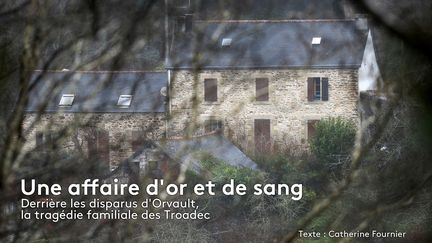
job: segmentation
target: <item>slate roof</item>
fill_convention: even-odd
[[[358,19],[346,19],[342,20],[285,20],[273,21],[269,20],[243,21],[193,21],[193,30],[189,33],[180,33],[175,37],[174,44],[170,52],[170,58],[167,64],[167,69],[188,69],[195,68],[192,61],[195,56],[199,61],[200,69],[252,69],[275,68],[358,68],[361,64],[368,32],[365,22]],[[222,47],[221,43],[223,38],[232,38],[232,44],[228,47]],[[312,46],[311,41],[313,37],[322,37],[321,44]]]
[[[114,112],[165,112],[165,97],[161,95],[161,89],[168,86],[167,72],[132,72],[127,71],[113,72],[59,72],[61,71],[47,72],[38,81],[37,76],[42,72],[34,71],[32,81],[35,85],[31,91],[29,97],[29,101],[25,111],[30,112],[37,112],[43,103],[47,102],[44,112],[103,112],[107,113]],[[59,104],[62,94],[74,94],[75,98],[71,107],[60,107]],[[131,105],[127,108],[122,108],[116,105],[120,95],[133,95]]]
[[[187,139],[170,139],[157,142],[157,144],[167,155],[173,159],[179,160],[184,165],[188,165],[195,171],[200,171],[201,166],[199,162],[200,156],[203,153],[208,154],[219,160],[223,161],[230,165],[241,167],[245,167],[253,169],[257,169],[257,164],[254,162],[232,143],[221,135],[217,134],[209,135]]]

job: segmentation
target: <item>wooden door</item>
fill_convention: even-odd
[[[109,165],[110,164],[109,149],[109,135],[108,131],[103,130],[99,130],[101,131],[98,131],[97,142],[98,152],[98,156],[100,160],[105,162]]]
[[[255,148],[255,152],[259,154],[267,153],[270,152],[271,146],[270,122],[270,119],[256,119],[254,122],[254,132]]]
[[[89,135],[87,143],[88,143],[88,156],[90,159],[94,159],[106,162],[109,166],[109,135],[108,131],[100,130],[96,130],[93,134]]]

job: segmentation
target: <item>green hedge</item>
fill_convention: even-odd
[[[315,131],[315,135],[310,144],[312,153],[314,154],[319,161],[328,164],[333,163],[337,163],[342,158],[350,157],[349,156],[353,148],[355,140],[356,128],[355,124],[350,120],[348,120],[338,117],[334,118],[327,118],[320,121],[316,124]]]

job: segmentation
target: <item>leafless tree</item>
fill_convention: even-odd
[[[328,221],[318,231],[330,228],[353,231],[396,226],[387,222],[401,214],[426,215],[408,229],[420,242],[430,240],[430,229],[424,229],[430,221],[431,197],[430,185],[431,131],[431,87],[430,76],[432,63],[430,2],[421,0],[404,3],[397,1],[340,1],[309,1],[305,4],[294,1],[199,1],[159,1],[149,0],[135,1],[97,0],[55,1],[22,0],[0,2],[0,189],[1,213],[0,238],[6,242],[96,240],[174,241],[179,240],[210,242],[231,239],[242,241],[275,241],[292,242],[298,238],[298,230],[313,227],[315,222],[323,217]],[[63,116],[61,124],[45,113],[51,97],[43,97],[31,119],[26,111],[31,93],[55,70],[62,70],[62,82],[72,81],[77,73],[106,73],[86,98],[91,99],[111,85],[117,74],[123,71],[164,70],[164,59],[177,40],[174,32],[180,23],[174,16],[185,9],[194,12],[196,18],[205,20],[327,18],[344,16],[344,8],[369,16],[383,80],[380,92],[387,97],[384,105],[376,108],[374,115],[360,133],[342,181],[333,181],[319,188],[326,188],[325,193],[310,192],[311,202],[294,205],[283,198],[250,197],[242,207],[253,207],[249,211],[254,218],[242,215],[229,216],[235,210],[224,207],[224,203],[229,200],[222,195],[200,199],[218,216],[202,226],[194,222],[182,223],[163,221],[155,225],[141,221],[63,221],[56,223],[20,219],[18,203],[21,197],[19,184],[21,179],[38,178],[39,182],[66,184],[88,178],[108,180],[114,175],[129,170],[129,178],[142,185],[155,175],[137,176],[129,167],[132,158],[125,159],[115,170],[107,169],[95,147],[104,123],[98,114]],[[200,101],[198,93],[199,74],[206,62],[201,55],[203,36],[198,33],[193,40],[193,89],[190,94],[193,110],[184,137],[191,138],[202,125],[197,108]],[[154,121],[141,123],[137,132],[144,141],[137,141],[138,146],[154,148],[162,135],[155,131],[160,121],[151,117]],[[226,134],[240,147],[247,143],[246,125],[237,120],[239,129],[226,127]],[[31,146],[36,127],[44,126],[41,142]],[[53,82],[46,90],[52,97],[61,91],[60,82]],[[287,138],[281,151],[285,157],[295,157]],[[172,181],[184,182],[189,171],[181,170]],[[246,103],[234,105],[229,115],[234,117],[239,110],[245,109]],[[370,138],[362,139],[361,133],[371,132]],[[355,203],[357,193],[365,197]],[[32,200],[39,201],[47,198],[34,196]],[[67,200],[71,197],[62,196],[55,200]],[[120,152],[123,147],[110,145]],[[87,196],[76,200],[90,200]],[[238,86],[226,92],[235,92]],[[248,53],[235,53],[242,57]],[[274,179],[270,173],[266,179]],[[331,214],[338,210],[343,213]],[[132,199],[127,195],[124,200]],[[212,200],[219,202],[211,205]],[[420,231],[411,227],[418,226]]]

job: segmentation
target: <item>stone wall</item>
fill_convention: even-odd
[[[203,132],[203,123],[209,119],[221,119],[224,124],[224,134],[245,150],[252,151],[254,147],[254,119],[271,119],[271,136],[274,147],[307,149],[307,120],[317,120],[327,117],[341,116],[353,120],[359,125],[359,119],[357,110],[358,100],[358,70],[354,69],[293,69],[291,70],[212,70],[202,71],[196,75],[190,71],[182,70],[172,71],[170,97],[170,107],[169,136],[180,136],[185,133],[194,134]],[[307,101],[307,77],[326,77],[329,81],[329,101]],[[204,101],[204,82],[205,78],[216,78],[218,85],[218,101],[214,103],[208,103]],[[261,102],[255,101],[255,78],[269,78],[269,101]]]
[[[97,131],[106,131],[109,137],[109,164],[112,169],[125,159],[129,158],[133,154],[132,145],[132,141],[149,139],[152,140],[157,140],[165,137],[166,124],[165,113],[61,113],[45,113],[36,121],[38,115],[31,113],[26,115],[23,125],[24,131],[28,130],[27,139],[23,149],[32,150],[36,147],[36,134],[41,132],[53,134],[55,143],[60,145],[55,149],[62,149],[66,150],[70,153],[75,151],[80,153],[84,156],[88,156],[89,138],[94,137]]]
[[[116,166],[121,161],[127,158],[133,153],[131,142],[138,137],[144,137],[151,140],[157,140],[167,136],[172,137],[204,134],[204,123],[210,119],[223,121],[223,135],[248,152],[254,152],[254,119],[270,119],[270,131],[273,147],[282,149],[289,148],[299,150],[307,149],[308,145],[307,139],[308,133],[307,124],[309,120],[317,120],[331,116],[341,116],[354,120],[358,125],[359,119],[357,108],[358,100],[358,70],[352,69],[294,69],[290,70],[233,70],[203,71],[196,75],[189,71],[175,71],[171,76],[170,99],[169,108],[170,114],[167,122],[165,113],[44,113],[34,127],[30,126],[37,116],[31,113],[27,114],[24,123],[24,129],[30,128],[24,149],[32,150],[35,146],[36,141],[35,136],[38,131],[59,133],[65,129],[60,148],[70,151],[82,150],[81,153],[88,154],[88,138],[98,130],[103,130],[107,132],[109,137],[109,166]],[[329,81],[329,101],[307,101],[307,77],[326,77]],[[204,87],[203,83],[205,78],[216,78],[218,85],[218,101],[214,103],[204,102]],[[269,101],[255,101],[255,78],[269,78]]]

